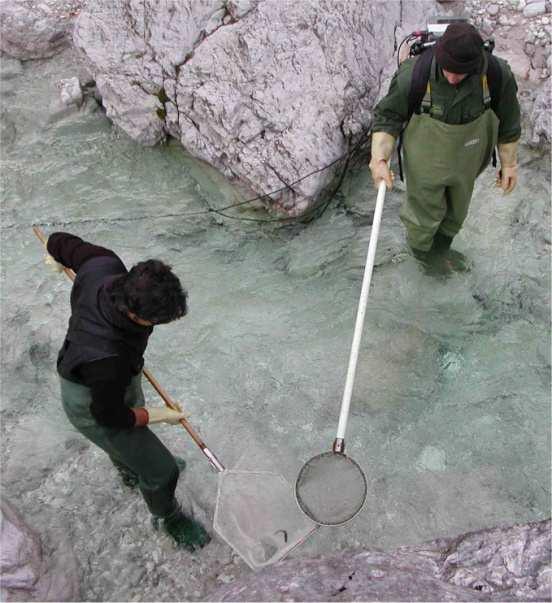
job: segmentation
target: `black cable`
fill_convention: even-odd
[[[352,149],[350,149],[344,157],[346,157],[346,161],[334,191],[328,196],[328,198],[321,208],[314,208],[311,216],[304,219],[305,222],[309,222],[316,218],[322,216],[341,187],[351,159],[352,159],[355,154],[362,146],[366,141],[370,133],[370,129],[362,132],[362,134],[359,140]]]
[[[397,50],[397,70],[400,66],[400,52],[401,48],[404,43],[410,43],[410,42],[418,37],[418,35],[411,33],[406,36],[401,42]]]
[[[345,167],[338,181],[338,185],[325,204],[319,215],[323,213],[339,189],[342,182],[351,157],[366,141],[370,132],[368,130],[363,132],[358,142],[344,154],[323,167],[312,171],[287,185],[269,192],[232,204],[218,208],[209,207],[208,209],[191,212],[181,212],[162,214],[156,214],[155,218],[190,217],[214,213],[230,219],[259,222],[282,222],[305,219],[305,215],[262,219],[258,218],[249,218],[234,216],[224,213],[226,210],[242,206],[258,200],[271,199],[271,196],[286,190],[308,178],[329,168],[346,158]],[[151,218],[150,214],[138,216],[111,218],[88,218],[71,221],[60,221],[33,223],[33,226],[66,226],[66,225],[103,222],[110,223],[138,221]],[[7,229],[24,226],[19,224],[11,224],[2,228]]]

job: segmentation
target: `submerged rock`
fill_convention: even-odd
[[[224,175],[250,193],[261,194],[282,189],[266,203],[292,215],[300,214],[321,200],[344,166],[342,161],[293,185],[298,179],[340,159],[370,125],[372,108],[384,82],[394,69],[394,46],[409,32],[425,24],[427,15],[437,10],[437,3],[416,1],[383,3],[358,0],[306,0],[302,2],[266,0],[213,0],[209,2],[183,1],[159,5],[155,0],[119,2],[96,0],[82,11],[75,25],[74,42],[87,58],[108,116],[134,139],[151,146],[169,135],[179,139],[188,151],[218,168]]]
[[[0,80],[2,80],[3,85],[5,80],[10,80],[19,76],[23,73],[23,67],[21,61],[8,57],[2,57],[1,62]]]
[[[78,77],[73,77],[68,79],[62,79],[60,82],[60,94],[61,102],[66,106],[74,105],[79,106],[83,103],[83,94]]]
[[[342,551],[334,555],[302,560],[296,559],[281,562],[275,566],[225,585],[209,595],[208,601],[372,601],[550,601],[552,569],[550,565],[550,520],[505,528],[498,528],[465,534],[455,538],[439,539],[423,545],[402,547],[388,553],[373,551]]]
[[[6,499],[2,499],[0,513],[1,526],[0,533],[0,581],[2,601],[70,601],[79,600],[79,579],[75,560],[70,549],[59,544],[55,551],[44,550],[38,533],[30,528],[16,510]]]
[[[0,138],[2,145],[6,146],[10,146],[16,141],[17,135],[17,130],[15,125],[11,119],[7,111],[2,111],[0,114]]]

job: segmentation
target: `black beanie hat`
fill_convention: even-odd
[[[482,66],[483,48],[483,41],[475,27],[467,23],[452,23],[447,28],[442,37],[437,40],[435,47],[435,55],[437,62],[441,68],[453,73],[464,74],[474,74],[480,72]]]

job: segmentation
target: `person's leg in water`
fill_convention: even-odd
[[[407,224],[407,241],[412,254],[420,264],[424,272],[430,276],[445,277],[451,274],[452,268],[446,257],[453,239],[439,232],[435,232],[430,229]]]
[[[177,462],[170,452],[149,428],[116,429],[103,427],[97,423],[90,413],[91,392],[89,388],[60,378],[63,407],[70,421],[84,436],[102,449],[131,475],[138,478],[138,486],[147,505],[154,519],[154,524],[163,519],[163,528],[174,540],[178,546],[193,551],[204,546],[210,541],[210,537],[200,524],[183,513],[174,496],[180,471]]]
[[[466,272],[470,270],[469,264],[463,254],[455,250],[450,248],[453,238],[440,233],[436,233],[432,246],[429,251],[422,251],[411,247],[413,256],[419,261],[423,268],[425,273],[431,276],[442,277],[446,277],[451,275],[455,272]]]
[[[473,191],[474,181],[466,178],[462,178],[452,186],[447,187],[445,191],[446,209],[446,213],[435,234],[432,246],[432,250],[436,253],[442,255],[445,261],[453,271],[462,272],[469,271],[471,266],[466,257],[461,252],[450,248],[454,238],[461,229],[467,216]]]
[[[432,244],[431,253],[435,256],[436,262],[441,264],[447,270],[455,272],[468,272],[471,268],[470,263],[464,254],[456,250],[451,248],[453,237],[438,231],[435,236]]]
[[[137,487],[139,482],[139,476],[124,464],[117,459],[110,455],[108,456],[118,473],[123,484],[128,488],[133,489]],[[180,472],[184,471],[186,467],[186,462],[182,457],[174,456],[175,461],[178,467]]]
[[[152,522],[154,529],[159,530],[161,521],[165,532],[171,536],[178,546],[186,549],[192,552],[203,547],[210,542],[211,538],[201,524],[186,515],[175,499],[173,509],[168,515],[162,516],[153,515]]]
[[[434,276],[448,276],[454,271],[466,271],[467,263],[463,255],[456,251],[450,249],[453,238],[460,229],[467,214],[471,192],[457,187],[443,186],[439,184],[432,185],[424,179],[417,178],[415,186],[407,185],[407,195],[401,207],[400,218],[405,227],[408,246],[427,274]]]
[[[407,186],[407,194],[400,209],[400,218],[406,230],[407,243],[413,255],[420,263],[425,271],[431,274],[443,272],[436,265],[433,247],[434,239],[447,210],[447,203],[444,185],[438,184],[432,185],[422,178],[414,178],[415,185],[410,182]]]
[[[437,231],[434,236],[432,244],[431,250],[435,251],[440,252],[448,251],[450,249],[453,239],[453,237],[448,236],[439,231]]]
[[[447,276],[455,272],[464,272],[469,271],[470,267],[466,257],[461,253],[451,248],[454,237],[443,232],[440,228],[433,233],[427,229],[413,228],[409,224],[410,228],[407,227],[407,240],[414,256],[421,264],[427,274],[433,276]],[[429,249],[427,249],[428,244],[428,240],[431,241]]]
[[[177,546],[193,551],[202,548],[210,541],[209,535],[201,525],[183,512],[175,497],[175,491],[180,472],[176,459],[151,430],[145,427],[131,429],[119,430],[109,436],[109,444],[111,455],[115,453],[117,457],[123,459],[124,465],[138,477],[138,487],[152,515],[152,524],[157,529],[161,523],[165,532],[174,539]]]
[[[132,489],[136,488],[139,482],[139,477],[131,470],[125,465],[111,455],[108,455],[111,461],[118,473],[120,477],[123,484],[124,485],[129,488]]]
[[[116,456],[122,459],[124,464],[138,479],[137,485],[152,515],[152,525],[157,529],[161,523],[165,532],[175,541],[176,545],[192,552],[205,546],[210,540],[208,533],[199,523],[183,512],[175,497],[175,492],[180,470],[176,459],[151,430],[145,427],[130,429],[118,430],[110,435],[107,445],[111,457]]]

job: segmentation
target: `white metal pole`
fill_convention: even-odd
[[[385,182],[383,180],[379,185],[367,257],[361,291],[348,367],[337,432],[337,440],[344,440],[348,417],[356,369],[365,316],[370,285],[373,269],[386,188]]]

